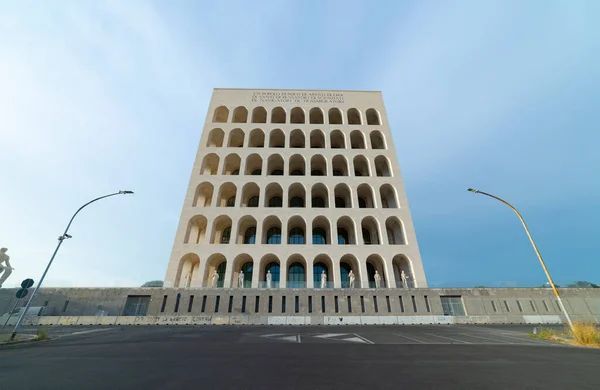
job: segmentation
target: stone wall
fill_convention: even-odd
[[[47,306],[45,316],[36,319],[40,325],[101,324],[336,324],[407,324],[430,323],[559,323],[565,321],[551,289],[498,289],[488,288],[466,289],[344,289],[186,289],[160,288],[42,288],[33,301],[32,306]],[[574,321],[600,322],[600,289],[560,289],[561,296],[569,313]],[[149,304],[143,316],[123,316],[128,296],[141,296],[148,297]],[[448,296],[461,297],[466,315],[445,315],[442,305],[442,298]],[[0,289],[0,315],[8,312],[14,306],[16,289]],[[24,299],[18,306],[26,304]]]

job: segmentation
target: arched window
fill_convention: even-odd
[[[257,107],[253,109],[252,114],[252,123],[266,123],[267,113],[265,108],[263,107]]]
[[[291,123],[299,123],[297,124],[305,123],[305,115],[303,109],[299,107],[296,107],[291,110]]]
[[[327,265],[322,262],[319,262],[313,265],[313,278],[314,286],[316,287],[320,287],[321,285],[321,276],[324,271],[326,275],[328,280],[330,278],[329,271]]]
[[[273,196],[269,201],[269,206],[267,207],[282,207],[282,198],[278,196]]]
[[[321,197],[313,197],[312,200],[312,207],[315,208],[324,208],[325,206],[325,200]]]
[[[248,202],[247,207],[258,207],[259,203],[259,198],[258,196],[254,196],[250,198],[249,198]]]
[[[277,227],[271,227],[267,232],[267,244],[281,244],[281,229]]]
[[[256,128],[258,129],[253,129],[250,133],[249,138],[249,142],[248,146],[251,147],[264,147],[265,140],[265,136],[264,132],[260,129]]]
[[[285,136],[282,130],[278,129],[273,129],[269,134],[269,147],[274,148],[284,148],[285,146]]]
[[[366,110],[366,114],[367,124],[370,125],[380,125],[380,121],[378,112],[375,109],[371,108]]]
[[[305,137],[303,132],[299,129],[294,129],[290,134],[290,148],[304,148],[305,146]]]
[[[378,131],[372,131],[370,134],[371,145],[372,149],[386,149],[385,142],[382,134]]]
[[[304,230],[298,227],[295,227],[290,230],[289,239],[289,244],[305,244],[304,234]]]
[[[361,197],[358,198],[359,208],[367,208],[367,203],[365,199]]]
[[[375,266],[369,262],[368,261],[366,265],[368,278],[370,288],[375,288]]]
[[[231,130],[229,134],[228,147],[243,147],[244,142],[245,134],[241,129],[237,128],[232,130]]]
[[[328,110],[329,124],[342,124],[342,114],[339,108],[332,108]]]
[[[228,227],[223,230],[223,231],[220,242],[222,244],[229,244],[231,235],[231,227]]]
[[[325,137],[322,131],[320,130],[314,130],[310,132],[310,148],[324,148],[325,146]]]
[[[388,177],[392,176],[392,174],[387,158],[383,156],[376,156],[375,161],[376,175],[380,177]]]
[[[215,109],[213,117],[213,122],[222,123],[228,122],[227,121],[229,114],[229,109],[224,106],[220,106]]]
[[[222,147],[223,145],[224,134],[223,130],[219,128],[215,128],[210,131],[207,142],[206,146],[209,147]]]
[[[234,109],[233,116],[233,123],[247,123],[248,111],[244,106],[239,106]]]
[[[342,284],[342,288],[348,288],[349,286],[348,276],[352,268],[348,263],[342,262],[340,264],[340,272]]]
[[[338,244],[341,245],[348,245],[350,244],[349,237],[347,230],[343,228],[340,227],[339,226],[337,230],[338,234]]]
[[[332,169],[335,177],[336,176],[348,176],[348,166],[347,161],[345,157],[341,155],[337,155],[333,157],[332,162]]]
[[[311,124],[323,124],[324,122],[323,115],[323,111],[319,108],[315,108],[310,109],[309,115],[309,119]]]
[[[245,230],[244,239],[243,243],[246,244],[255,244],[256,238],[256,227],[251,227]]]
[[[286,114],[285,110],[281,107],[276,107],[272,110],[271,117],[271,123],[286,123]]]
[[[253,265],[253,261],[249,261],[242,265],[241,270],[244,274],[244,279],[243,284],[244,288],[250,288],[252,284]]]
[[[348,124],[353,125],[358,125],[362,124],[361,119],[360,113],[356,108],[352,108],[348,110],[347,114],[348,120]]]
[[[234,207],[235,205],[235,203],[236,197],[234,196],[228,198],[226,203],[226,207]]]
[[[292,197],[290,200],[290,207],[304,207],[304,199],[300,197]]]
[[[330,134],[330,140],[331,148],[337,149],[338,148],[345,148],[345,138],[343,133],[339,130],[333,130]]]
[[[363,227],[362,230],[363,240],[365,245],[371,245],[372,243],[370,231],[367,228]]]
[[[363,134],[358,130],[355,130],[350,133],[350,138],[351,148],[354,149],[365,149],[365,143]]]
[[[325,244],[326,244],[326,233],[325,229],[321,228],[314,228],[313,231],[312,243],[316,245]]]
[[[270,262],[265,268],[265,275],[270,271],[271,276],[272,286],[278,286],[278,284],[280,280],[280,266],[278,263],[274,262]]]
[[[222,263],[221,262],[217,268],[218,277],[217,286],[217,287],[222,288],[224,284],[224,281],[226,269],[226,263],[224,260]]]
[[[305,285],[305,270],[303,265],[298,262],[294,262],[296,263],[291,264],[289,269],[288,282],[288,287],[293,288],[303,288]]]
[[[304,172],[306,165],[304,158],[304,157],[298,154],[297,154],[290,156],[289,163],[289,169],[290,175],[295,176],[300,175],[304,175]]]
[[[339,197],[335,197],[335,207],[338,208],[344,208],[346,207],[346,203],[344,199],[345,198]]]

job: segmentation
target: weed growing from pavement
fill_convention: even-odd
[[[537,334],[531,333],[530,335],[532,338],[541,339],[573,345],[600,348],[600,329],[594,324],[579,322],[575,322],[573,325],[573,330],[568,328],[562,333],[554,329],[546,328],[540,328]]]

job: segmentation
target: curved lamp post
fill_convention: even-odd
[[[37,285],[27,303],[24,310],[19,317],[10,338],[11,342],[16,336],[19,328],[21,324],[23,319],[27,312],[30,306],[33,299],[41,286],[48,271],[60,247],[65,239],[71,238],[70,234],[67,234],[70,227],[74,219],[81,210],[92,203],[105,198],[117,195],[133,194],[133,191],[123,190],[125,191],[120,191],[96,198],[88,202],[79,208],[74,214],[70,220],[63,234],[57,238],[59,242],[48,264]]]
[[[533,239],[523,218],[517,209],[513,206],[504,200],[491,194],[485,192],[470,188],[466,189],[473,193],[485,195],[489,197],[493,198],[503,203],[512,209],[516,213],[522,224],[545,273],[548,279],[548,281],[554,292],[556,296],[560,306],[565,316],[571,330],[573,330],[573,324],[569,315],[564,305],[557,289],[546,266],[536,245]]]

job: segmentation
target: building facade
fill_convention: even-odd
[[[214,89],[186,195],[165,280],[165,287],[186,288],[365,288],[428,287],[381,93],[373,91],[331,91]],[[354,284],[350,282],[350,271],[354,276]]]

